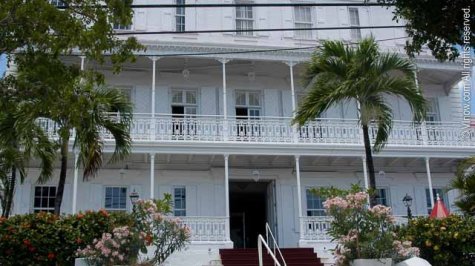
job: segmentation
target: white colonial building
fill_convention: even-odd
[[[289,123],[300,100],[308,91],[300,82],[303,69],[313,50],[322,40],[335,39],[351,43],[371,34],[378,40],[382,49],[404,54],[405,32],[402,28],[384,29],[355,29],[312,31],[288,31],[233,33],[201,33],[136,35],[147,48],[133,64],[127,64],[119,75],[113,74],[110,67],[84,61],[84,67],[100,69],[106,76],[108,84],[121,88],[135,105],[132,131],[133,145],[131,157],[120,163],[105,166],[96,178],[87,182],[81,180],[81,169],[74,170],[74,155],[72,151],[62,210],[66,213],[103,208],[113,211],[130,210],[129,194],[134,191],[139,193],[141,198],[160,198],[165,193],[173,194],[174,214],[181,217],[193,230],[192,241],[188,250],[171,259],[170,265],[206,265],[219,258],[218,248],[256,247],[258,234],[265,234],[265,223],[269,224],[281,247],[314,246],[321,258],[330,255],[322,250],[330,243],[325,231],[328,225],[322,205],[322,199],[308,192],[310,188],[333,186],[347,189],[352,184],[366,185],[362,137],[356,117],[356,106],[353,101],[333,107],[317,120],[297,129]],[[414,215],[427,215],[437,192],[452,211],[454,196],[444,190],[453,175],[456,164],[460,159],[475,154],[475,129],[469,128],[463,119],[459,86],[462,65],[456,62],[441,63],[431,57],[429,52],[424,52],[416,58],[419,85],[430,104],[426,124],[412,124],[409,106],[402,99],[388,98],[394,110],[394,125],[389,142],[384,150],[374,155],[378,190],[378,202],[392,207],[395,214],[402,216],[407,213],[401,199],[407,194],[413,198],[412,211]],[[380,7],[354,6],[300,7],[256,7],[136,9],[133,25],[129,27],[117,26],[119,32],[136,32],[321,27],[373,26],[395,25],[391,11]],[[41,185],[36,184],[37,168],[29,170],[30,177],[16,191],[15,214],[53,209],[57,180]],[[113,141],[108,133],[103,133],[108,152],[113,151]],[[71,56],[64,60],[79,65],[83,59]],[[186,0],[161,0],[160,4],[184,3]],[[208,3],[213,1],[193,0],[185,3]],[[141,0],[134,4],[147,4],[158,2]],[[232,0],[217,0],[218,3],[233,4]],[[53,135],[54,125],[44,122]],[[271,1],[259,0],[252,3],[266,3]],[[301,1],[278,1],[297,3]]]

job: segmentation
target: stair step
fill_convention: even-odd
[[[224,249],[220,250],[221,260],[223,266],[258,266],[258,251],[256,248],[248,249]],[[323,264],[314,252],[312,248],[282,248],[281,252],[286,262],[287,266],[323,266]],[[274,262],[270,255],[268,254],[266,250],[263,250],[263,262],[264,266],[273,266]],[[277,255],[279,259],[280,261],[280,255]]]

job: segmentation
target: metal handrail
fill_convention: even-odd
[[[273,254],[276,255],[276,248],[284,264],[286,266],[286,263],[284,258],[278,245],[276,240],[268,223],[266,221],[266,243],[269,243],[269,233],[272,238],[273,242]],[[275,263],[274,265],[276,265]]]
[[[259,266],[263,266],[264,265],[263,262],[262,245],[264,245],[270,255],[273,259],[274,261],[274,265],[281,266],[282,266],[279,262],[276,257],[272,251],[269,247],[267,243],[262,236],[262,235],[259,234],[258,237],[258,250],[259,262]],[[284,266],[286,266],[285,260],[284,262]]]

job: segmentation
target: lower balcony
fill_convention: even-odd
[[[300,127],[292,126],[291,118],[281,117],[232,117],[195,115],[186,117],[169,114],[160,114],[153,116],[149,114],[134,114],[133,123],[131,129],[132,138],[134,142],[148,141],[153,142],[173,142],[178,141],[197,142],[274,143],[281,144],[290,143],[313,144],[362,145],[362,134],[357,120],[329,119],[322,118],[308,123]],[[475,128],[467,126],[461,123],[451,122],[435,122],[424,124],[416,124],[410,121],[394,121],[392,130],[387,145],[398,146],[422,146],[475,147]],[[39,122],[53,138],[57,136],[57,126],[49,120],[40,118]],[[378,129],[374,126],[370,126],[370,137],[374,140]],[[104,140],[113,140],[111,133],[103,132]]]

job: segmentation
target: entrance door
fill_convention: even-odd
[[[277,242],[278,241],[277,226],[277,213],[276,215],[277,210],[276,197],[275,189],[276,187],[275,180],[268,182],[267,191],[267,222]]]
[[[268,216],[268,209],[267,193],[270,182],[239,181],[234,182],[230,182],[230,211],[231,215],[230,220],[230,229],[231,239],[234,243],[234,248],[257,248],[257,238],[259,234],[265,236],[265,226]]]

